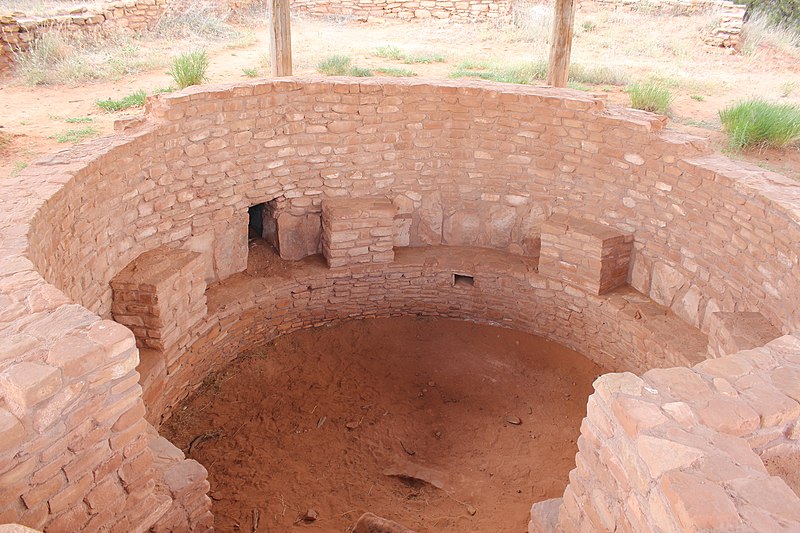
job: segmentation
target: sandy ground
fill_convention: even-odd
[[[563,494],[577,449],[576,440],[592,382],[603,370],[579,354],[549,341],[519,332],[458,321],[415,318],[396,318],[346,322],[335,326],[304,330],[279,338],[266,347],[242,356],[212,375],[160,432],[185,451],[194,440],[190,456],[207,467],[218,531],[252,531],[254,509],[259,510],[259,531],[347,531],[366,510],[421,531],[517,533],[525,530],[531,503]],[[442,486],[385,475],[392,470],[422,476]],[[300,519],[311,508],[320,516],[313,524]]]
[[[718,110],[735,101],[755,95],[782,102],[800,103],[800,49],[796,55],[764,43],[754,55],[745,56],[702,44],[699,30],[710,22],[708,17],[659,17],[622,13],[582,10],[577,14],[573,61],[586,65],[607,65],[622,71],[632,80],[658,76],[672,84],[676,97],[671,110],[672,126],[711,138],[717,148],[724,148],[725,137],[719,130]],[[445,79],[461,61],[490,59],[504,64],[541,59],[547,56],[547,23],[524,39],[506,26],[448,24],[435,21],[412,24],[382,21],[364,23],[339,19],[322,20],[299,17],[293,21],[293,43],[295,74],[312,75],[319,60],[333,53],[350,55],[356,65],[368,67],[386,66],[408,68],[422,78]],[[115,119],[141,113],[141,109],[109,114],[96,107],[95,100],[122,97],[140,88],[150,91],[171,85],[166,66],[117,80],[88,83],[81,86],[26,87],[11,74],[0,79],[0,136],[0,179],[13,175],[37,156],[66,146],[53,137],[67,130],[87,125],[65,123],[68,118],[89,117],[100,134],[111,133]],[[267,73],[262,60],[267,48],[267,32],[262,23],[242,29],[248,36],[248,45],[206,43],[212,57],[208,82],[233,82],[247,79],[242,69],[258,69],[261,76]],[[800,179],[800,151],[794,149],[733,155]],[[446,63],[404,65],[399,61],[375,57],[375,47],[391,43],[405,51],[434,51],[445,55]],[[140,47],[163,59],[190,44],[161,41],[140,41]],[[622,86],[587,86],[614,104],[629,105],[629,99]]]

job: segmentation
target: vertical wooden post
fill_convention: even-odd
[[[555,0],[555,5],[549,62],[547,83],[554,87],[567,87],[571,49],[574,21],[574,0]]]
[[[289,0],[270,0],[270,16],[269,25],[271,72],[272,76],[292,76],[292,69],[291,36],[290,23],[290,9]]]

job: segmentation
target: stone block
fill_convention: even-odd
[[[11,366],[0,374],[0,394],[9,408],[17,417],[22,418],[29,414],[33,406],[53,396],[61,389],[62,383],[61,373],[58,369],[48,365],[30,362],[23,362]]]
[[[175,349],[179,341],[207,312],[205,270],[201,254],[192,251],[162,247],[143,253],[118,274],[111,282],[114,298],[112,309],[114,320],[128,327],[135,333],[137,346],[141,349],[149,349],[165,352]]]
[[[308,256],[317,254],[322,251],[322,244],[321,240],[322,232],[321,216],[317,214],[294,215],[286,212],[278,214],[276,220],[277,240],[276,247],[282,259],[291,260],[298,260]]]
[[[761,314],[757,312],[715,312],[710,314],[707,324],[709,341],[708,348],[709,355],[713,357],[720,357],[741,351],[759,347],[781,336],[780,331],[776,328]]]
[[[322,200],[323,253],[330,268],[364,263],[388,263],[394,261],[394,219],[398,209],[391,201],[385,198],[337,198]]]
[[[594,294],[602,294],[627,283],[628,272],[633,240],[633,235],[619,231],[608,226],[563,215],[552,215],[542,226],[539,273],[583,288]]]

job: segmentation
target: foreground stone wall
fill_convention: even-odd
[[[639,377],[629,374],[608,374],[595,382],[596,393],[590,397],[578,444],[577,468],[572,471],[553,531],[800,531],[800,499],[794,491],[800,489],[795,471],[800,451],[800,358],[800,337],[791,334],[757,349],[718,359],[709,360],[694,367],[652,370]]]
[[[165,246],[199,253],[208,288],[208,328],[191,343],[196,357],[178,357],[160,373],[158,353],[139,364],[148,381],[150,417],[173,399],[153,386],[161,375],[164,387],[195,383],[204,372],[274,327],[275,334],[335,319],[384,313],[428,313],[473,318],[515,326],[523,321],[528,295],[547,296],[554,302],[526,315],[531,332],[574,342],[568,330],[592,326],[609,334],[585,334],[583,352],[600,357],[613,352],[602,344],[612,338],[623,355],[635,343],[643,344],[619,363],[634,365],[639,352],[665,362],[647,338],[641,309],[658,309],[666,324],[679,324],[703,338],[716,312],[757,314],[783,335],[798,330],[800,195],[797,185],[783,177],[711,154],[702,141],[662,129],[663,121],[654,115],[608,108],[586,93],[480,83],[334,79],[314,80],[289,79],[193,89],[149,101],[146,119],[128,124],[117,136],[92,141],[35,162],[0,191],[0,520],[75,531],[105,524],[127,531],[156,525],[168,529],[184,516],[197,531],[209,526],[209,500],[203,495],[204,471],[176,453],[156,462],[136,367],[139,358],[132,332],[108,320],[112,309],[111,280],[142,253]],[[396,249],[392,266],[338,267],[316,278],[290,277],[284,286],[251,287],[234,283],[246,264],[248,207],[275,200],[290,217],[319,217],[324,198],[382,196],[397,206],[396,242],[427,251]],[[569,285],[536,274],[543,222],[554,213],[577,217],[634,236],[628,287],[593,298]],[[500,258],[475,267],[474,285],[453,287],[453,272],[470,275],[469,264],[448,263],[448,247],[488,248]],[[414,298],[431,304],[427,309],[371,291],[387,280],[420,287]],[[772,389],[755,388],[750,406],[768,406]],[[750,508],[769,504],[735,500],[736,511],[745,525]],[[717,401],[732,391],[712,388],[707,401]],[[186,472],[192,483],[177,483],[167,472]],[[757,365],[749,371],[757,382],[769,368]],[[603,489],[591,488],[592,499],[603,502]],[[792,350],[785,356],[795,363],[800,354]],[[584,494],[576,477],[574,494]]]
[[[102,9],[91,10],[84,7],[78,7],[67,12],[44,17],[34,16],[26,16],[20,13],[0,13],[0,72],[9,69],[13,66],[15,53],[26,52],[40,33],[55,29],[70,32],[94,32],[106,34],[112,31],[127,30],[134,32],[142,32],[153,28],[163,13],[168,0],[123,0],[106,3]]]

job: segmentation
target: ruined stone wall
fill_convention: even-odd
[[[364,20],[372,18],[394,18],[402,20],[423,19],[446,19],[464,22],[493,19],[510,13],[512,5],[511,0],[292,0],[291,8],[299,12],[315,15],[329,15],[350,16]]]
[[[14,53],[26,52],[39,34],[54,29],[63,30],[71,33],[78,32],[97,32],[106,34],[112,31],[127,30],[134,32],[142,32],[153,28],[163,13],[168,0],[123,0],[106,3],[102,9],[89,9],[85,7],[77,7],[68,12],[46,16],[26,16],[20,13],[0,13],[0,72],[12,68],[14,60]]]
[[[711,13],[714,17],[714,23],[704,31],[702,37],[703,41],[713,46],[738,49],[742,46],[742,30],[747,6],[730,0],[589,0],[580,3],[582,8],[597,9],[609,9],[631,11],[640,11],[646,13],[659,13],[667,15],[690,15],[702,13]]]
[[[569,214],[634,235],[630,286],[704,332],[714,311],[760,313],[777,331],[790,334],[800,324],[800,196],[795,182],[715,155],[696,139],[661,130],[662,122],[655,116],[632,111],[606,109],[601,101],[579,92],[467,82],[349,80],[336,79],[254,82],[228,87],[204,87],[162,96],[148,104],[147,120],[107,139],[95,140],[41,160],[3,184],[0,196],[0,520],[79,531],[94,524],[117,523],[122,531],[196,515],[196,530],[208,524],[207,497],[194,498],[203,487],[202,470],[188,494],[153,489],[158,484],[169,487],[165,464],[186,459],[153,462],[132,333],[99,317],[110,317],[112,298],[109,282],[141,253],[166,245],[201,253],[208,283],[229,278],[244,268],[247,250],[247,207],[276,199],[296,216],[320,214],[322,198],[386,196],[406,222],[396,241],[441,252],[451,246],[491,248],[503,258],[517,256],[520,265],[538,258],[542,222],[552,214]],[[192,349],[206,353],[227,339],[252,339],[262,332],[248,330],[258,317],[287,317],[276,327],[276,334],[337,317],[363,316],[365,284],[342,268],[343,280],[291,300],[252,300],[252,295],[235,292],[214,301],[214,286],[207,291],[209,314],[220,318]],[[495,273],[484,281],[476,268],[475,291],[464,306],[470,313],[502,322],[501,307],[537,275],[510,274],[507,258],[489,265]],[[455,312],[440,305],[462,305],[462,295],[438,296],[450,280],[452,264],[434,273],[436,290],[426,290],[429,270],[406,263],[421,289],[416,298],[435,302],[429,312],[452,316]],[[560,294],[552,338],[565,328],[582,328],[574,302],[585,302],[587,308],[603,306],[568,287],[547,287]],[[377,280],[404,279],[398,250],[392,267],[379,271]],[[224,311],[233,302],[257,302],[243,318]],[[601,314],[594,320],[605,327],[618,328],[619,312]],[[753,390],[755,406],[769,401],[769,390]],[[626,307],[612,290],[607,299],[611,310]],[[321,305],[335,314],[320,317],[305,304]],[[389,312],[418,312],[397,302]],[[181,361],[185,377],[191,375],[192,358]],[[232,340],[225,357],[243,348]],[[754,503],[736,507],[741,517]],[[725,393],[712,389],[708,402]],[[107,507],[99,495],[119,504]]]
[[[800,485],[793,473],[800,450],[800,336],[788,335],[757,349],[701,363],[695,367],[652,370],[639,377],[629,374],[610,374],[597,379],[578,442],[577,468],[572,471],[554,529],[561,531],[797,531],[800,527]]]

